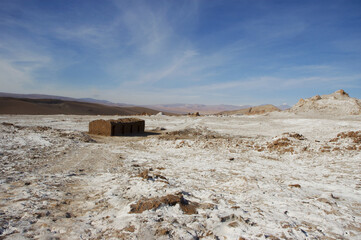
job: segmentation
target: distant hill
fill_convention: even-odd
[[[273,105],[263,105],[259,106],[251,107],[248,108],[231,111],[227,111],[221,112],[218,114],[227,115],[252,115],[268,113],[268,112],[281,111],[280,109]]]
[[[291,108],[292,107],[286,104],[281,104],[283,105],[275,106],[278,108],[283,111]]]
[[[18,114],[41,115],[66,114],[67,115],[136,115],[145,113],[148,114],[156,114],[160,111],[142,107],[124,107],[110,106],[93,103],[80,102],[76,101],[69,101],[57,99],[38,99],[20,98],[0,97],[0,114]]]
[[[169,104],[147,105],[138,105],[138,107],[142,107],[156,110],[169,113],[179,114],[183,114],[199,112],[201,114],[216,114],[222,112],[230,111],[234,111],[242,109],[248,109],[254,107],[251,105],[243,105],[239,106],[235,105],[228,105],[222,104],[216,105],[194,104],[185,104],[180,103],[176,104]],[[40,94],[21,94],[0,92],[0,97],[18,98],[29,99],[47,99],[68,101],[79,102],[100,104],[109,106],[118,107],[136,107],[137,105],[128,104],[124,103],[116,103],[105,100],[100,100],[92,98],[74,98],[61,96]],[[284,110],[288,109],[291,107],[285,104],[278,106],[279,109]]]
[[[342,115],[357,115],[361,114],[361,100],[351,97],[342,89],[328,95],[317,95],[307,99],[300,99],[298,103],[293,106],[289,111],[294,113],[301,114],[309,113],[312,114]]]
[[[112,106],[135,106],[133,105],[122,103],[115,103],[105,100],[101,100],[90,98],[73,98],[61,96],[52,95],[38,94],[22,94],[10,93],[0,92],[0,97],[20,98],[35,99],[55,99],[68,101],[87,102],[91,103],[95,103]]]
[[[184,114],[198,112],[201,114],[213,114],[218,113],[224,111],[236,110],[244,108],[248,108],[252,106],[248,105],[241,106],[231,105],[214,105],[192,104],[160,104],[158,105],[145,105],[145,107],[147,107],[158,110],[181,114]]]

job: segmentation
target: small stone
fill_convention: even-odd
[[[334,195],[332,194],[334,193],[331,193],[331,197],[334,199],[338,199],[340,198]]]
[[[229,222],[228,226],[231,227],[235,228],[239,226],[238,222],[235,221],[230,223]]]
[[[140,177],[146,180],[152,180],[153,179],[152,176],[149,175],[149,170],[145,170],[139,174],[138,177]]]
[[[129,226],[123,229],[125,231],[130,232],[134,232],[135,231],[135,227],[132,225]]]
[[[220,218],[221,222],[227,222],[227,221],[236,219],[236,216],[233,214],[229,215],[221,217]]]
[[[66,218],[71,218],[71,216],[72,218],[71,213],[67,212],[65,215]]]
[[[162,235],[160,236],[165,235],[169,235],[170,234],[170,230],[168,229],[160,228],[156,230],[156,235]]]

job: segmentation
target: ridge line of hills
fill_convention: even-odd
[[[153,115],[159,113],[159,111],[147,108],[135,106],[129,107],[125,107],[111,106],[95,103],[62,100],[58,99],[36,99],[22,98],[0,97],[0,114],[14,114],[37,115],[53,115],[57,114],[74,115],[146,115],[144,114]],[[175,115],[170,113],[163,113],[169,115]]]
[[[73,99],[64,97],[47,95],[38,95],[34,94],[28,95],[32,98],[19,98],[22,96],[29,96],[20,94],[13,94],[0,93],[0,114],[24,114],[41,115],[62,114],[85,115],[139,115],[143,114],[152,115],[162,112],[167,115],[174,115],[199,112],[203,114],[242,115],[249,115],[262,114],[282,110],[273,105],[247,106],[219,105],[212,105],[190,104],[187,105],[179,104],[175,106],[178,107],[178,114],[174,109],[172,104],[158,105],[146,105],[149,107],[125,105],[120,106],[114,103],[108,101],[92,99]],[[315,114],[338,115],[357,115],[361,114],[361,100],[350,96],[342,89],[327,95],[318,95],[305,99],[300,99],[298,103],[286,111],[295,114]],[[218,106],[231,108],[236,107],[237,109],[221,111]],[[213,107],[213,112],[206,112],[207,107]],[[51,97],[51,99],[40,99],[35,97]],[[204,112],[198,110],[203,107]],[[180,109],[186,112],[179,112]]]
[[[158,111],[169,113],[180,114],[184,114],[198,112],[202,114],[217,114],[223,112],[230,111],[234,111],[244,109],[253,108],[259,106],[245,105],[238,106],[236,105],[230,105],[222,104],[216,105],[194,104],[184,104],[180,103],[172,104],[141,105],[135,105],[123,103],[116,103],[105,100],[100,100],[92,98],[75,98],[59,96],[54,95],[36,94],[21,94],[0,92],[0,97],[4,97],[30,99],[49,99],[78,102],[91,103],[100,104],[108,106],[119,107],[141,107]],[[281,105],[276,107],[281,110],[285,110],[291,107],[287,105]],[[268,105],[266,104],[260,105],[261,106]]]

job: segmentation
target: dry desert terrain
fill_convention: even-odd
[[[18,115],[0,115],[0,239],[238,239],[361,239],[361,115],[332,117],[328,116],[302,115],[284,112],[275,112],[258,116],[207,116],[197,117],[156,115],[141,117],[146,123],[146,135],[127,137],[106,137],[87,134],[89,122],[96,119],[118,119],[118,116],[94,116],[56,115],[40,116]]]

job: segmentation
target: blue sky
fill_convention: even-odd
[[[90,97],[118,102],[137,104],[186,103],[253,105],[271,103],[276,105],[284,103],[294,104],[301,98],[306,98],[318,94],[327,94],[342,88],[353,97],[361,98],[361,0],[298,1],[294,0],[205,0],[201,1],[163,0],[133,1],[49,0],[0,0],[0,91],[18,93],[33,93],[52,94],[73,97]]]

